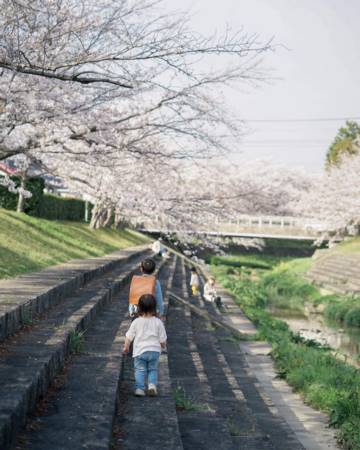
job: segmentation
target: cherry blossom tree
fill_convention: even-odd
[[[84,140],[92,145],[106,146],[110,153],[123,150],[118,144],[119,136],[134,153],[157,150],[138,144],[150,137],[167,137],[166,152],[182,156],[196,152],[200,154],[225,148],[226,136],[238,132],[237,126],[224,111],[220,101],[213,94],[213,88],[238,82],[253,83],[262,78],[257,66],[262,53],[271,48],[271,43],[260,43],[257,35],[227,31],[223,36],[204,37],[190,29],[188,15],[163,15],[160,2],[149,0],[38,0],[31,2],[20,0],[0,0],[0,23],[2,30],[0,52],[0,96],[1,114],[0,159],[16,154],[41,148],[44,153],[54,143],[64,142],[63,151],[68,151],[71,140]],[[206,57],[218,70],[204,70]]]
[[[343,239],[346,236],[359,234],[360,228],[360,181],[359,183],[360,160],[359,149],[354,155],[343,156],[341,164],[332,166],[327,169],[324,174],[316,179],[313,188],[304,195],[296,208],[299,214],[303,214],[309,217],[316,219],[322,227],[322,238],[327,238],[331,240]]]
[[[256,85],[265,75],[258,69],[262,54],[272,48],[270,42],[261,43],[257,35],[227,31],[221,36],[204,37],[190,29],[188,15],[165,16],[161,10],[161,2],[146,0],[38,0],[31,2],[20,0],[0,0],[2,30],[0,52],[0,160],[14,155],[23,154],[48,172],[63,178],[70,188],[95,204],[91,224],[94,228],[120,222],[158,217],[168,229],[201,231],[219,215],[230,218],[239,213],[283,213],[288,211],[290,204],[309,183],[306,179],[279,169],[259,165],[237,167],[202,164],[204,160],[226,150],[234,138],[238,140],[243,128],[228,112],[216,92],[223,86],[243,83]],[[1,180],[15,191],[9,180]]]
[[[289,215],[291,204],[298,200],[303,192],[310,188],[311,180],[303,173],[259,161],[236,166],[218,161],[185,161],[171,160],[161,155],[149,157],[135,158],[131,151],[117,159],[98,158],[99,153],[95,152],[91,155],[83,149],[84,143],[78,143],[72,154],[66,156],[66,161],[61,149],[47,161],[43,159],[42,163],[48,171],[64,179],[72,191],[83,193],[84,197],[95,204],[91,224],[94,228],[107,225],[115,221],[116,225],[125,220],[134,223],[144,222],[168,230],[198,231],[203,232],[213,228],[219,216],[225,221],[242,214],[268,214]]]

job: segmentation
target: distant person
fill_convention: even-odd
[[[167,338],[165,328],[163,323],[156,315],[157,302],[154,296],[148,294],[143,296],[139,299],[138,308],[139,317],[134,320],[126,334],[124,348],[124,353],[129,353],[130,345],[133,341],[133,350],[132,355],[134,359],[135,381],[135,395],[141,397],[145,396],[145,382],[147,377],[148,384],[148,388],[147,392],[149,396],[157,396],[158,368],[158,363],[161,349],[165,348]]]
[[[163,255],[164,251],[164,247],[163,247],[161,238],[160,238],[154,242],[152,246],[152,250],[154,253],[156,255],[161,257]]]
[[[190,283],[192,294],[194,296],[198,294],[200,285],[200,279],[197,273],[195,267],[191,268],[191,274]]]
[[[223,307],[221,297],[218,296],[217,293],[215,285],[215,279],[214,277],[210,277],[204,286],[204,293],[203,295],[205,300],[212,303],[215,303],[219,309],[222,305]]]
[[[164,304],[161,286],[159,281],[154,274],[156,268],[156,264],[154,260],[149,257],[141,262],[141,269],[142,275],[134,275],[131,282],[129,296],[129,314],[132,319],[136,318],[138,313],[138,306],[139,300],[142,295],[149,294],[153,295],[156,300],[156,311],[159,317],[163,318],[164,314]]]

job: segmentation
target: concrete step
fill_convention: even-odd
[[[306,273],[306,278],[313,282],[320,285],[329,290],[341,294],[356,293],[360,291],[360,259],[359,255],[351,254],[329,253],[316,261],[313,267]]]
[[[76,338],[76,333],[82,332],[86,330],[105,305],[109,304],[116,293],[126,284],[134,270],[138,269],[140,261],[144,258],[142,252],[125,259],[113,270],[87,283],[86,286],[76,291],[54,307],[40,320],[34,323],[29,330],[25,330],[6,340],[2,346],[2,350],[0,362],[0,448],[3,450],[12,448],[17,434],[22,428],[25,423],[27,414],[34,410],[38,400],[44,397],[51,382],[63,367],[67,356],[71,351],[71,336]]]
[[[337,266],[335,263],[332,265],[324,265],[318,264],[313,267],[310,271],[317,270],[322,270],[327,272],[332,273],[338,274],[347,277],[355,276],[355,277],[360,275],[360,269],[354,268],[354,267],[350,265],[349,266],[338,264]]]
[[[308,273],[309,274],[307,275],[316,280],[332,282],[334,284],[344,285],[348,282],[348,278],[344,278],[344,276],[334,276],[336,275],[322,270],[315,270]]]
[[[181,441],[178,432],[174,402],[169,389],[170,384],[166,370],[166,355],[161,356],[160,371],[159,397],[155,399],[135,399],[132,394],[133,386],[128,394],[124,388],[124,367],[133,372],[131,358],[122,354],[125,333],[130,325],[130,321],[127,316],[128,294],[128,284],[114,297],[112,303],[104,309],[85,336],[84,349],[82,353],[71,358],[66,369],[66,381],[52,397],[46,410],[29,422],[28,427],[34,430],[25,434],[26,448],[33,450],[64,450],[70,449],[79,450],[84,448],[96,450],[116,448],[117,434],[113,435],[113,424],[117,422],[116,411],[123,412],[119,415],[124,421],[124,404],[128,396],[130,403],[133,399],[137,405],[133,414],[126,414],[125,418],[128,422],[122,433],[122,448],[128,443],[136,436],[158,445],[159,441],[155,439],[156,426],[164,443],[170,443],[168,448],[181,449]],[[172,261],[164,266],[160,265],[160,280],[165,288],[165,280],[171,279]],[[157,427],[159,422],[167,422],[166,433],[163,427]],[[127,436],[134,421],[134,431]],[[175,446],[177,430],[177,440],[180,446]],[[173,416],[172,425],[169,424],[171,420],[171,411]],[[139,430],[139,422],[144,424]],[[148,429],[149,436],[145,436]],[[142,404],[139,408],[139,400]],[[150,411],[149,416],[146,411]]]
[[[345,272],[347,273],[349,271],[354,273],[358,273],[359,269],[355,266],[349,263],[347,264],[342,263],[344,262],[328,261],[327,263],[323,263],[320,261],[315,264],[311,270],[314,268],[320,268],[326,270],[337,272],[339,271],[341,272]]]
[[[347,284],[340,284],[332,283],[332,281],[327,278],[313,278],[307,277],[307,278],[310,282],[314,282],[317,285],[324,288],[329,291],[334,293],[337,294],[345,295],[345,294],[349,293]]]
[[[118,405],[118,413],[114,422],[114,433],[112,443],[112,450],[137,450],[141,448],[148,450],[158,450],[162,449],[183,450],[171,384],[168,363],[168,354],[161,354],[159,365],[159,375],[158,394],[157,398],[137,398],[133,396],[134,382],[133,362],[130,357],[125,358],[124,370],[120,388],[120,395]],[[167,266],[161,271],[160,280],[167,301],[167,292],[171,289],[175,268],[175,259],[172,264]]]
[[[0,281],[0,342],[16,332],[31,321],[35,316],[48,310],[70,295],[76,290],[83,287],[89,282],[97,277],[110,271],[133,258],[137,258],[140,253],[147,254],[150,250],[145,246],[140,246],[119,251],[103,257],[84,260],[77,260],[64,264],[52,267],[39,272],[32,273],[13,279]]]
[[[332,276],[333,274],[329,273],[325,273],[320,270],[316,271],[310,271],[306,277],[308,280],[313,282],[337,293],[345,294],[354,292],[355,293],[360,291],[360,278],[348,278],[346,279]]]
[[[314,278],[318,278],[319,279],[323,278],[328,280],[332,280],[336,283],[343,284],[347,283],[348,279],[348,278],[343,276],[343,275],[334,274],[327,272],[323,270],[314,270],[308,273],[308,275]]]
[[[228,331],[221,328],[216,328],[209,332],[203,319],[192,314],[192,326],[194,337],[216,404],[217,413],[227,419],[233,441],[233,448],[245,449],[267,449],[300,450],[304,449],[293,432],[282,418],[275,414],[267,400],[262,396],[257,387],[257,381],[249,369],[243,353],[239,351],[238,343]],[[203,307],[211,315],[220,313],[213,304],[196,299],[198,307]]]
[[[351,293],[355,294],[359,294],[360,292],[360,280],[349,280],[349,281],[346,286],[346,293],[352,294]]]
[[[184,449],[201,449],[216,450],[220,448],[226,450],[234,449],[234,443],[230,432],[228,420],[218,413],[216,403],[205,370],[201,356],[195,342],[190,311],[172,302],[169,307],[168,322],[168,330],[169,338],[168,342],[169,360],[169,365],[172,387],[173,391],[179,400],[177,413],[180,432]],[[182,270],[177,270],[173,289],[176,294],[185,299],[189,299],[187,292],[186,283],[187,278]],[[180,408],[180,400],[183,400],[185,407]]]
[[[358,275],[356,276],[346,271],[342,271],[328,270],[321,267],[317,267],[312,269],[312,270],[308,272],[308,275],[316,277],[317,275],[326,277],[329,279],[339,280],[341,282],[346,282],[349,280],[354,279],[358,279],[359,277]]]

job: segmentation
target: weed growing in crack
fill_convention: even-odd
[[[209,405],[205,404],[199,404],[194,401],[191,397],[187,395],[184,389],[181,385],[178,385],[174,391],[173,392],[173,397],[175,401],[177,410],[190,411],[203,411],[210,410],[210,409]]]
[[[85,331],[79,331],[81,332],[75,331],[71,331],[69,337],[69,349],[70,353],[75,354],[81,353],[83,349],[84,345],[84,337]]]
[[[229,431],[232,437],[233,436],[240,436],[242,435],[242,431],[241,430],[238,426],[234,421],[230,419],[227,424],[228,424]]]
[[[28,326],[32,325],[33,322],[32,313],[30,310],[25,309],[22,314],[22,322],[24,326]]]

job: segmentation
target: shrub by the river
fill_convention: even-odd
[[[315,287],[298,276],[285,269],[280,264],[279,268],[275,269],[261,278],[261,283],[267,295],[269,304],[278,308],[281,308],[302,311],[304,307],[305,302],[318,300],[319,292]]]
[[[279,259],[265,260],[264,266],[261,265],[261,261],[258,255],[254,261],[252,256],[243,256],[239,257],[217,257],[213,259],[217,267],[226,266],[226,272],[229,276],[237,274],[238,266],[239,261],[248,261],[248,267],[253,262],[257,262],[259,269],[263,269],[266,264],[275,266],[271,270],[261,271],[259,285],[263,291],[264,302],[269,307],[303,313],[305,308],[305,303],[311,303],[316,306],[320,304],[325,304],[324,315],[327,319],[337,322],[341,325],[360,327],[360,296],[333,294],[322,295],[317,287],[306,280],[301,275],[305,269],[309,267],[308,260],[298,259],[284,262]],[[241,273],[246,275],[246,270],[252,271],[255,269],[246,269],[243,265]],[[275,263],[277,260],[279,264],[276,267]]]
[[[223,265],[240,268],[243,267],[262,269],[271,269],[272,267],[271,258],[269,262],[263,260],[255,255],[251,255],[247,256],[244,256],[237,257],[227,257],[215,256],[211,257],[211,265]]]
[[[324,312],[325,317],[330,320],[349,326],[360,327],[360,298],[356,296],[338,296],[327,302]]]
[[[349,310],[346,314],[344,318],[344,322],[346,326],[360,327],[360,302],[358,302],[358,306],[356,306]]]

